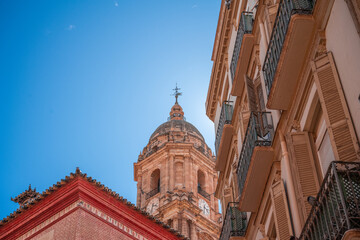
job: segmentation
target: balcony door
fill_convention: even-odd
[[[255,117],[256,121],[256,128],[258,135],[264,138],[268,137],[270,129],[268,129],[269,125],[269,121],[268,117],[271,115],[267,114],[263,114],[266,112],[266,106],[265,104],[263,91],[259,75],[254,81],[250,78],[246,76],[246,87],[249,105],[249,109],[253,116]]]
[[[311,132],[313,134],[316,151],[319,159],[319,166],[322,174],[322,178],[324,177],[329,166],[331,162],[332,161],[336,160],[334,154],[329,134],[326,125],[325,117],[323,112],[319,101],[318,100],[315,112],[316,113],[313,117],[313,121],[314,121]]]

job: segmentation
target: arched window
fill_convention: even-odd
[[[198,170],[198,190],[200,190],[200,189],[205,191],[205,174],[202,172],[204,171]]]
[[[168,219],[167,221],[167,225],[171,227],[172,229],[173,227],[173,220],[172,219]]]
[[[205,177],[205,175],[203,171],[199,170],[198,171],[198,175],[197,173],[198,181],[198,193],[204,197],[208,200],[210,200],[210,194],[206,192]]]
[[[161,170],[157,169],[153,171],[151,175],[150,186],[150,191],[157,190],[158,190],[157,192],[161,191],[160,190],[160,171]]]

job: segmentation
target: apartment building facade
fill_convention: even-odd
[[[360,116],[360,1],[353,0],[222,0],[212,56],[213,65],[206,103],[206,114],[214,123],[216,138],[215,144],[216,158],[215,166],[219,176],[215,196],[221,200],[223,223],[220,239],[359,239],[360,217],[360,154],[359,150]]]

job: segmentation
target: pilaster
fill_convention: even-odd
[[[169,157],[169,177],[170,175],[169,182],[169,190],[172,191],[173,191],[174,187],[174,182],[175,178],[174,171],[174,155],[171,154]]]

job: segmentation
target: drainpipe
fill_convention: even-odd
[[[295,232],[294,235],[299,236],[301,232],[302,228],[301,223],[299,211],[297,204],[296,196],[295,191],[295,187],[291,173],[291,169],[290,164],[289,155],[285,139],[283,133],[279,131],[280,140],[281,144],[282,158],[284,162],[285,171],[286,177],[286,189],[288,194],[289,200],[290,209],[292,217],[293,227]]]

